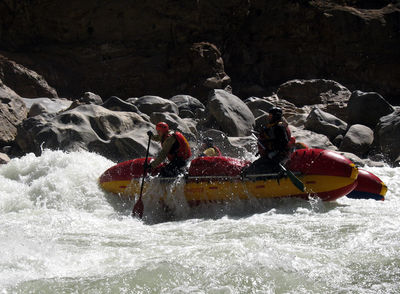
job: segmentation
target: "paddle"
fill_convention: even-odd
[[[142,218],[144,209],[144,206],[142,198],[144,183],[145,178],[146,176],[147,166],[147,162],[149,153],[149,149],[151,140],[152,133],[150,131],[148,134],[149,137],[148,144],[146,152],[146,158],[145,156],[143,175],[140,190],[140,192],[138,200],[134,206],[132,212],[132,217],[135,217]]]
[[[281,163],[279,163],[279,167],[280,167],[282,171],[286,173],[291,181],[300,191],[305,192],[305,188],[303,182],[300,181],[291,171],[286,169]]]
[[[302,182],[289,170],[285,168],[282,164],[278,162],[278,164],[280,168],[283,172],[287,174],[290,180],[300,191],[305,192],[305,188],[303,182]],[[251,134],[257,139],[257,143],[264,149],[266,149],[266,148],[254,134],[254,133]]]

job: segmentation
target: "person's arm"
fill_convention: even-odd
[[[153,134],[152,137],[153,140],[159,142],[161,141],[161,137],[157,134]]]
[[[153,170],[155,168],[165,160],[172,147],[176,141],[175,137],[173,136],[171,136],[167,138],[163,144],[162,149],[155,160],[151,162],[152,163],[150,165]]]

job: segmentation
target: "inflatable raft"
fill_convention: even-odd
[[[363,169],[359,167],[359,171],[357,179],[357,186],[347,196],[348,198],[357,199],[365,199],[384,200],[388,189],[386,185],[382,182],[380,178],[370,172]]]
[[[318,149],[302,149],[293,152],[289,161],[285,166],[304,184],[305,190],[301,191],[293,184],[291,179],[284,173],[249,175],[245,177],[241,177],[241,170],[250,162],[228,157],[200,157],[191,161],[187,174],[184,178],[184,195],[189,203],[197,203],[205,201],[228,201],[233,199],[264,198],[289,197],[298,197],[307,198],[311,196],[317,196],[325,201],[333,201],[349,193],[356,187],[358,170],[350,160],[334,151]],[[99,185],[106,191],[124,196],[133,198],[139,194],[141,179],[143,175],[144,158],[139,158],[120,163],[108,169],[99,177]],[[169,186],[174,179],[165,178],[160,181],[161,185]],[[148,187],[151,180],[145,181],[144,192]],[[162,199],[166,195],[151,195]]]

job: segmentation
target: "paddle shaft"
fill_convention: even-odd
[[[280,162],[277,162],[282,171],[286,173],[291,181],[300,191],[304,192],[305,190],[304,184],[289,170],[284,167]],[[257,140],[257,144],[263,148],[265,150],[267,149],[253,133],[252,134]]]
[[[136,216],[137,217],[142,218],[143,214],[144,207],[142,197],[144,185],[144,181],[147,173],[147,163],[149,152],[150,145],[151,141],[151,133],[150,133],[147,147],[145,160],[144,165],[143,175],[141,183],[140,192],[138,200],[134,206],[132,212],[132,216]]]

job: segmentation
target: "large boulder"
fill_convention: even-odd
[[[214,44],[207,42],[201,42],[197,43],[193,43],[190,50],[189,59],[186,66],[183,66],[183,70],[188,72],[185,80],[185,84],[180,85],[186,92],[192,93],[202,101],[206,101],[209,91],[215,89],[224,89],[230,85],[231,81],[230,77],[226,73],[224,69],[224,64],[220,50]],[[190,84],[186,84],[188,80]],[[181,58],[178,59],[182,62]]]
[[[27,116],[27,109],[22,99],[12,90],[3,84],[0,78],[0,126],[1,124],[0,133],[0,146],[8,145],[14,141],[16,137],[17,133],[17,127]]]
[[[379,122],[374,131],[375,136],[374,141],[374,145],[378,145],[378,151],[383,153],[391,162],[396,162],[400,156],[400,108],[397,108],[394,112],[386,116],[380,118]]]
[[[193,97],[189,95],[175,95],[169,100],[175,103],[178,107],[179,111],[179,116],[183,118],[188,117],[192,117],[193,119],[196,115],[205,110],[205,108],[204,104],[199,101],[198,99]]]
[[[40,75],[34,71],[27,68],[22,65],[0,55],[0,78],[6,85],[12,89],[22,97],[34,98],[37,97],[58,97],[56,90],[52,87],[48,85],[47,81]]]
[[[366,126],[357,124],[351,126],[346,133],[340,146],[339,149],[341,151],[353,153],[362,158],[366,156],[372,144],[374,139],[374,135],[373,130]]]
[[[393,112],[394,108],[379,94],[375,92],[370,92],[354,91],[352,94],[348,103],[347,112],[348,110],[348,118],[347,122],[350,124],[361,124],[369,127],[374,129],[380,118]]]
[[[219,128],[229,136],[245,136],[250,134],[255,124],[255,118],[248,106],[238,97],[223,90],[214,90],[210,96],[208,101],[207,108],[209,115],[209,121],[214,120]]]
[[[321,104],[320,108],[341,118],[341,119],[345,119],[345,109],[351,93],[347,88],[336,82],[331,80],[317,79],[311,80],[292,80],[280,85],[277,94],[279,98],[284,99],[300,107],[307,105]]]
[[[171,101],[158,96],[147,95],[145,96],[140,97],[134,101],[134,105],[142,112],[150,116],[153,112],[166,112],[173,113],[178,115],[179,111],[178,107],[175,103]]]
[[[141,157],[145,155],[148,138],[146,132],[154,129],[154,125],[142,119],[140,115],[132,112],[115,112],[94,104],[88,104],[79,106],[73,109],[54,115],[45,114],[25,119],[19,127],[19,129],[16,141],[21,150],[26,153],[33,152],[40,155],[42,148],[55,149],[59,149],[68,151],[85,150],[96,152],[115,161],[124,160],[136,157]],[[160,147],[153,143],[152,146],[152,151],[157,151]]]
[[[305,124],[305,128],[308,130],[325,135],[332,140],[339,135],[344,134],[347,128],[347,123],[341,120],[333,115],[323,111],[317,107],[314,107],[307,118]]]
[[[307,130],[300,129],[293,126],[290,126],[290,128],[292,135],[296,138],[296,142],[300,142],[304,143],[311,148],[317,148],[333,150],[338,150],[338,148],[332,144],[328,137],[324,135],[320,134]]]

